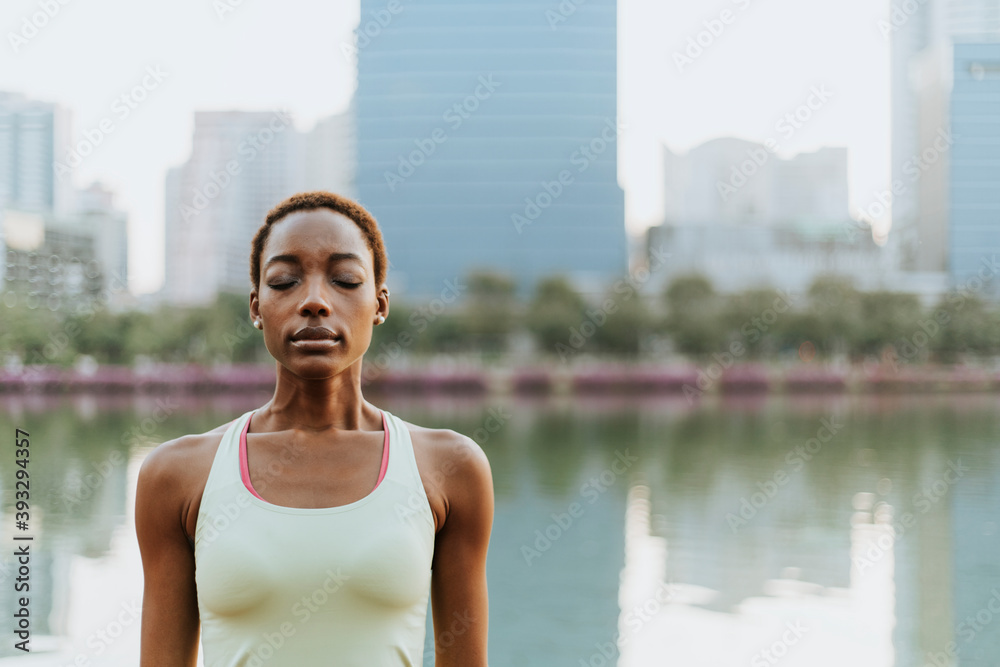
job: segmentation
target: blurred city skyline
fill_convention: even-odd
[[[19,0],[10,3],[3,23],[8,44],[0,53],[0,89],[62,105],[71,111],[75,139],[110,115],[114,101],[141,81],[148,67],[161,68],[165,78],[71,175],[77,188],[98,179],[115,193],[117,206],[128,213],[132,291],[142,294],[158,290],[164,277],[164,174],[189,158],[195,110],[290,110],[300,131],[348,107],[356,84],[355,61],[349,54],[360,13],[356,3],[333,7],[291,3],[277,14],[260,5],[224,0],[139,9],[118,0],[103,0],[96,5],[63,4],[30,40],[11,39],[40,5]],[[705,6],[620,0],[619,5],[619,121],[625,126],[619,151],[619,181],[626,192],[626,227],[632,236],[663,220],[661,145],[680,153],[715,137],[736,137],[759,142],[777,138],[779,155],[788,156],[826,146],[847,147],[851,213],[867,208],[890,183],[889,44],[889,2],[871,4],[856,0],[838,4],[728,0]],[[823,85],[830,99],[790,135],[776,126]],[[572,27],[572,12],[559,13],[559,2],[540,3],[539,28],[555,30]],[[65,56],[53,73],[54,52]],[[697,39],[708,46],[688,48]]]

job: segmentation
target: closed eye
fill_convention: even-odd
[[[349,289],[355,289],[363,285],[363,282],[334,281],[333,283]],[[268,287],[277,290],[285,290],[296,284],[293,280],[292,282],[268,284]]]

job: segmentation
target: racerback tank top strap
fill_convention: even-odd
[[[240,473],[240,444],[254,411],[248,411],[231,423],[222,438],[203,492],[195,533],[195,574],[205,667],[305,667],[335,665],[346,667],[422,667],[435,532],[433,517],[418,470],[408,429],[397,416],[382,410],[384,423],[388,428],[388,459],[382,479],[364,498],[338,507],[296,508],[272,504],[250,491]],[[283,474],[279,464],[264,472],[263,476]],[[267,495],[258,478],[257,491]]]

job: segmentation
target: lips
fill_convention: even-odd
[[[330,329],[323,327],[305,327],[296,332],[291,339],[292,341],[313,340],[339,340],[340,336],[336,334]]]

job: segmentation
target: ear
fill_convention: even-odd
[[[249,308],[251,320],[255,321],[260,319],[258,295],[256,288],[253,288],[250,293],[249,300]]]
[[[376,316],[381,315],[388,318],[389,308],[389,292],[384,284],[377,288],[376,299],[377,305]]]

